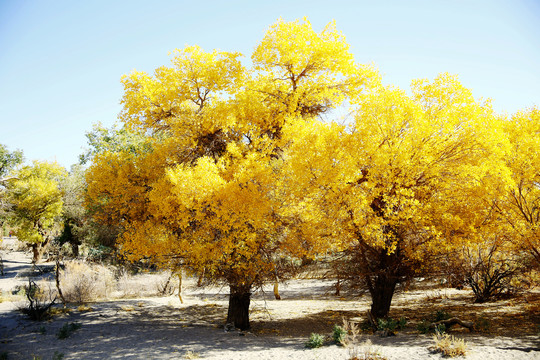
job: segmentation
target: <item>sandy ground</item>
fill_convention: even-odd
[[[74,305],[69,312],[56,315],[53,319],[41,323],[28,320],[16,309],[21,303],[9,301],[0,302],[0,354],[7,354],[7,359],[55,359],[90,359],[301,359],[350,359],[352,350],[329,343],[318,349],[306,349],[305,344],[310,333],[317,332],[330,336],[333,325],[341,323],[342,318],[361,319],[370,305],[367,296],[341,298],[334,296],[331,281],[304,278],[284,284],[280,290],[283,300],[274,300],[270,287],[254,294],[251,309],[252,331],[244,333],[235,331],[225,332],[223,328],[227,307],[227,288],[197,288],[193,280],[185,282],[182,304],[177,296],[118,300],[88,304],[91,309],[78,309]],[[467,359],[518,359],[540,359],[540,343],[538,333],[529,331],[518,332],[512,331],[480,334],[464,332],[458,329],[454,334],[468,342]],[[441,355],[433,352],[429,349],[433,344],[432,336],[419,334],[412,326],[392,337],[382,337],[372,334],[362,335],[356,348],[361,355],[367,348],[361,344],[369,339],[377,351],[388,359],[441,359]],[[22,252],[3,250],[5,274],[0,280],[0,288],[5,295],[18,285],[25,285],[30,271],[30,255]],[[439,290],[430,294],[419,290],[399,294],[395,301],[396,315],[407,314],[412,305],[430,303],[451,305],[455,296],[460,301],[463,293],[454,296],[453,290]],[[58,339],[57,334],[63,325],[76,322],[82,326],[66,339]],[[472,312],[484,311],[481,308],[473,308]],[[530,314],[535,320],[539,314]],[[496,307],[489,310],[497,312]]]

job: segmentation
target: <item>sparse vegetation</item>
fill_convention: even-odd
[[[348,335],[346,330],[343,327],[336,324],[335,324],[333,328],[333,341],[337,344],[345,345],[344,344],[345,340],[347,336]]]
[[[403,317],[402,317],[398,320],[392,318],[388,318],[386,319],[380,318],[378,319],[377,330],[382,333],[383,336],[394,335],[396,329],[400,330],[404,330],[407,320]]]
[[[450,319],[452,317],[451,314],[450,314],[444,310],[437,310],[432,317],[433,321],[434,322],[438,322],[444,320]]]
[[[465,356],[467,352],[467,346],[466,342],[462,339],[454,338],[456,337],[443,333],[438,333],[434,335],[433,339],[435,343],[433,349],[434,352],[441,353],[445,356],[453,357],[460,356]]]
[[[308,342],[306,343],[306,347],[311,348],[317,348],[321,347],[324,343],[324,336],[320,334],[316,333],[312,333],[309,338]]]
[[[82,327],[81,323],[73,322],[71,323],[67,323],[63,325],[60,329],[57,334],[58,339],[67,339],[74,332]]]
[[[60,274],[63,295],[67,302],[82,304],[86,302],[105,298],[109,292],[113,289],[114,283],[114,273],[106,267],[101,265],[95,265],[77,261],[71,261],[66,263],[65,268]]]
[[[38,286],[35,282],[29,279],[29,285],[25,288],[25,292],[27,299],[27,303],[19,309],[20,311],[27,315],[31,319],[37,321],[41,321],[49,317],[51,307],[55,304],[56,297],[51,299],[51,294],[49,291],[48,297],[43,289]]]
[[[354,345],[349,348],[349,360],[387,360],[387,358],[381,354],[380,349],[374,346],[370,340],[368,340],[359,346]]]

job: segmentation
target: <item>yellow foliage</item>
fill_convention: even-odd
[[[87,203],[96,210],[96,216],[124,227],[120,248],[129,259],[150,258],[166,266],[181,263],[212,278],[247,287],[277,275],[279,260],[314,256],[325,252],[347,249],[358,244],[421,263],[432,252],[441,252],[484,236],[486,229],[495,232],[505,228],[495,218],[493,203],[512,208],[507,189],[520,183],[518,174],[534,184],[538,146],[537,110],[516,115],[510,123],[492,111],[489,101],[475,100],[470,90],[461,85],[456,76],[442,74],[432,81],[414,80],[411,95],[395,87],[381,85],[378,73],[372,66],[356,64],[344,37],[331,22],[320,32],[315,32],[308,20],[287,22],[280,19],[270,27],[252,55],[252,69],[243,68],[238,53],[217,51],[205,52],[196,45],[172,52],[172,67],[159,67],[152,76],[137,71],[123,77],[124,93],[121,119],[128,130],[147,135],[147,145],[139,151],[122,150],[97,154],[87,174],[88,188]],[[348,124],[321,121],[318,116],[347,105],[354,120]],[[529,185],[527,195],[539,190]],[[518,141],[523,135],[532,138],[526,142]],[[523,152],[505,160],[508,153]]]
[[[13,219],[18,227],[16,233],[19,239],[32,244],[38,244],[44,242],[46,237],[50,235],[57,219],[61,214],[63,206],[62,191],[59,186],[59,182],[62,178],[67,176],[65,169],[56,163],[51,163],[34,161],[32,165],[28,165],[19,170],[16,175],[16,179],[9,184],[8,189],[8,194],[9,200],[13,206]]]

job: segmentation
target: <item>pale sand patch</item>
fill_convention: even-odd
[[[191,278],[184,288],[182,305],[177,296],[112,301],[88,304],[93,310],[80,312],[76,309],[66,314],[56,316],[53,320],[38,323],[25,319],[11,302],[0,303],[0,353],[6,352],[9,359],[31,359],[35,355],[44,360],[52,359],[55,353],[64,354],[64,359],[181,359],[194,355],[204,359],[349,359],[349,350],[330,343],[319,349],[306,349],[305,344],[310,332],[318,332],[329,336],[333,325],[341,323],[341,318],[361,318],[370,305],[368,297],[348,298],[336,298],[333,294],[332,282],[323,280],[296,280],[282,286],[280,290],[283,300],[275,301],[270,287],[254,294],[251,309],[252,332],[244,333],[223,331],[227,305],[227,287],[197,288]],[[512,359],[521,360],[540,359],[540,343],[537,335],[522,335],[514,337],[497,337],[457,332],[456,336],[464,337],[469,344],[468,360]],[[392,337],[382,338],[375,335],[363,335],[361,340],[370,339],[383,355],[390,359],[441,359],[442,355],[433,353],[428,349],[433,343],[431,335],[420,335],[411,329]],[[24,272],[30,258],[14,252],[4,253],[8,275],[0,280],[0,289],[25,283],[25,279],[15,276],[11,272]],[[402,308],[413,302],[422,302],[440,296],[420,291],[412,291],[398,295],[395,303],[397,308]],[[75,322],[83,325],[65,340],[58,339],[56,334],[63,325]],[[439,300],[452,302],[452,289]]]

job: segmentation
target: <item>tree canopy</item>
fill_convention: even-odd
[[[351,272],[365,283],[372,296],[374,317],[387,316],[396,286],[411,276],[442,265],[432,259],[462,246],[508,236],[537,256],[538,252],[537,215],[538,169],[531,158],[538,149],[538,109],[516,114],[511,120],[494,113],[488,101],[479,100],[451,74],[441,74],[433,80],[413,80],[410,94],[393,86],[384,86],[375,67],[356,63],[344,38],[333,22],[317,33],[306,19],[293,22],[278,21],[270,27],[251,55],[251,68],[240,61],[242,54],[215,50],[209,53],[194,45],[172,52],[171,66],[158,67],[153,75],[135,71],[123,77],[122,127],[112,135],[98,127],[90,141],[95,151],[88,152],[86,204],[100,221],[122,227],[118,246],[126,259],[147,261],[174,268],[182,266],[213,281],[224,281],[230,288],[228,321],[241,329],[249,328],[250,293],[255,286],[291,275],[300,259],[322,257],[329,253],[347,253]],[[347,109],[352,122],[332,117],[335,109]]]
[[[11,213],[12,220],[17,227],[16,236],[21,240],[28,243],[32,246],[34,253],[33,261],[37,262],[40,258],[43,250],[54,236],[54,232],[61,229],[55,228],[57,218],[62,214],[63,201],[59,181],[67,175],[65,169],[56,163],[34,161],[32,165],[23,166],[16,174],[16,180],[9,183],[8,190],[9,200],[13,206]]]

